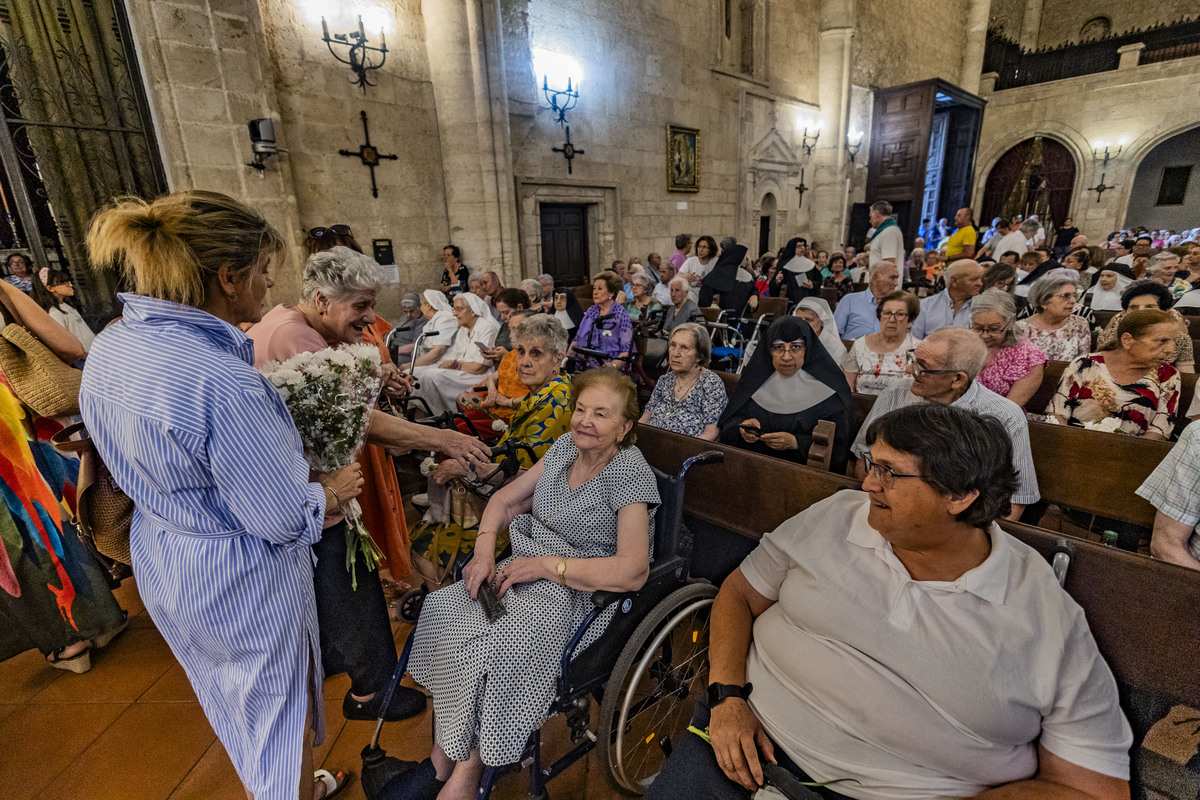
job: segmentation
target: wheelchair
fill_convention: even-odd
[[[529,767],[529,799],[548,799],[546,784],[597,747],[607,781],[617,792],[639,797],[653,781],[677,739],[686,733],[695,700],[707,691],[709,611],[718,590],[712,583],[690,577],[692,536],[683,523],[684,484],[687,472],[694,466],[723,461],[723,452],[707,451],[687,459],[674,477],[655,470],[661,500],[654,526],[655,559],[644,587],[633,593],[594,592],[591,615],[573,634],[563,653],[555,696],[546,718],[561,714],[566,718],[574,748],[551,765],[542,767],[540,730],[532,731],[518,763],[485,769],[476,797],[486,800],[500,776]],[[391,800],[404,774],[417,765],[387,756],[378,744],[384,721],[381,717],[363,756],[362,784],[369,800]],[[572,655],[592,624],[612,605],[617,609],[605,632],[579,654]],[[394,690],[405,674],[413,640],[410,633],[380,707],[387,708]],[[591,700],[599,702],[598,721],[594,731],[591,727]]]

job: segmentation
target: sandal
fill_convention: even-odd
[[[117,636],[125,630],[129,623],[128,613],[124,611],[124,620],[119,626],[111,631],[93,639],[89,640],[90,649],[102,649],[112,642]]]
[[[335,775],[324,769],[319,769],[314,774],[314,784],[321,783],[325,786],[326,791],[320,800],[328,800],[338,794],[346,785],[351,777],[350,773],[340,769]]]
[[[85,673],[91,669],[90,651],[86,648],[76,655],[68,658],[62,658],[61,653],[67,648],[63,648],[45,656],[47,662],[54,668],[65,670],[78,674]]]

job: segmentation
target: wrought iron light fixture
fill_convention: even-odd
[[[579,97],[578,89],[572,87],[572,78],[568,76],[565,90],[555,90],[550,88],[548,76],[543,76],[543,92],[552,111],[557,115],[555,121],[562,126],[566,124],[566,112],[574,108],[578,101]]]
[[[1115,145],[1115,152],[1112,144],[1104,141],[1097,142],[1092,151],[1094,159],[1098,161],[1102,161],[1102,169],[1106,168],[1109,161],[1118,157],[1121,153],[1125,145],[1125,140],[1122,140]]]
[[[812,155],[814,149],[819,139],[822,128],[822,124],[819,119],[804,124],[802,136],[803,137],[801,146],[806,155]]]
[[[846,147],[851,163],[854,163],[857,155],[861,148],[864,135],[864,131],[852,131],[847,136]]]
[[[555,122],[563,126],[567,124],[566,113],[575,107],[579,98],[579,67],[572,58],[544,50],[534,50],[535,74],[542,76],[542,92],[550,108],[555,114]]]
[[[357,77],[350,82],[359,86],[365,94],[366,87],[376,85],[368,76],[369,71],[379,69],[384,65],[388,53],[384,32],[380,29],[380,46],[369,45],[361,14],[358,18],[358,30],[343,34],[330,34],[326,19],[322,17],[323,40],[327,45],[330,52],[338,61],[349,66],[351,70]],[[335,49],[335,45],[346,48],[345,59]],[[372,54],[378,54],[379,58],[378,63],[371,63]]]

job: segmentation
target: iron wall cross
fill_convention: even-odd
[[[800,178],[800,183],[795,187],[799,194],[798,205],[798,210],[802,208],[803,197],[805,192],[810,189],[804,183],[804,168],[802,167]]]
[[[573,174],[572,165],[573,158],[577,155],[583,155],[586,151],[577,148],[570,142],[570,127],[566,125],[566,141],[562,147],[553,147],[552,151],[558,153],[562,153],[567,161],[569,174]]]
[[[1102,194],[1108,190],[1116,187],[1112,185],[1105,185],[1105,174],[1102,173],[1101,179],[1097,186],[1089,187],[1086,191],[1095,191],[1097,194],[1097,203],[1101,203]]]
[[[398,160],[398,154],[382,154],[370,143],[367,113],[364,109],[360,114],[364,131],[364,144],[360,145],[358,151],[351,151],[343,149],[338,151],[342,156],[356,156],[360,158],[362,163],[370,168],[372,196],[378,198],[378,192],[375,175],[375,168],[379,163],[381,159]]]

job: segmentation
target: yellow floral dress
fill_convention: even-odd
[[[564,376],[556,376],[536,391],[529,394],[515,410],[498,445],[513,440],[525,443],[541,458],[558,438],[570,429],[570,381]],[[416,565],[421,572],[433,571],[425,577],[452,578],[454,566],[473,550],[478,531],[478,515],[482,510],[482,503],[474,503],[475,508],[470,510],[452,501],[451,521],[447,524],[421,523],[413,530],[412,539]],[[500,532],[496,543],[497,555],[508,546],[507,532]],[[518,451],[518,458],[523,469],[531,468],[533,464],[526,452]]]

